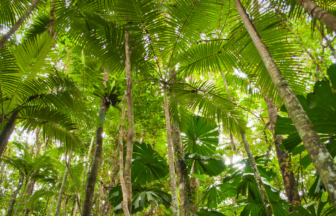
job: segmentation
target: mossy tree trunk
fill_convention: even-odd
[[[1,159],[2,155],[6,149],[8,142],[9,139],[15,127],[16,122],[18,117],[19,111],[20,110],[14,110],[11,114],[8,121],[7,122],[2,131],[0,135],[0,157]]]
[[[124,175],[125,183],[127,194],[127,205],[129,213],[132,214],[132,188],[131,175],[132,157],[133,153],[134,135],[134,122],[133,105],[132,82],[131,59],[130,35],[130,34],[129,30],[128,32],[127,30],[125,33],[125,53],[126,59],[125,64],[126,68],[127,90],[126,94],[127,104],[127,115],[128,125],[129,125],[127,134],[126,153],[125,166]]]

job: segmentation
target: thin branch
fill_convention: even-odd
[[[72,180],[74,184],[77,200],[77,204],[80,212],[80,215],[82,215],[82,213],[79,200],[80,200],[78,193],[78,190],[77,185],[72,173],[69,165],[67,161],[67,149],[65,152],[65,162],[67,167]]]

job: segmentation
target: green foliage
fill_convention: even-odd
[[[325,202],[320,201],[318,204],[317,209],[315,209],[315,203],[310,203],[305,206],[305,208],[304,208],[300,206],[290,206],[298,212],[293,212],[288,215],[291,216],[324,216],[335,215],[336,213],[336,211],[334,207],[332,206],[325,208],[326,207],[328,203],[327,201]]]
[[[206,174],[210,176],[216,176],[218,175],[225,170],[226,167],[223,160],[219,159],[212,158],[208,156],[204,156],[195,153],[193,154],[188,153],[184,155],[184,159],[188,165],[188,168],[191,169],[192,165],[194,165],[193,169],[194,173],[199,175]]]
[[[182,136],[183,141],[185,148],[185,152],[193,154],[196,153],[201,155],[208,156],[213,155],[218,145],[219,139],[218,140],[219,133],[217,125],[211,124],[206,121],[210,121],[204,117],[198,116],[191,116],[188,123],[183,125],[180,129]]]
[[[298,96],[299,101],[306,112],[311,122],[313,123],[314,127],[321,137],[321,139],[325,144],[332,157],[335,157],[336,153],[335,143],[334,132],[336,128],[335,120],[334,116],[336,115],[335,111],[336,109],[336,96],[333,91],[328,80],[316,82],[313,93],[309,93],[306,97]],[[282,144],[286,150],[293,152],[293,154],[298,154],[304,151],[305,149],[303,145],[300,145],[302,142],[290,118],[282,117],[279,116],[276,125],[275,129],[275,133],[281,135],[290,135],[285,139],[283,140]],[[336,74],[335,65],[331,65],[328,70],[328,74],[331,80],[331,83],[336,82],[334,74]],[[300,164],[306,167],[312,163],[312,162],[308,155],[300,160]],[[285,106],[281,109],[286,112]]]
[[[45,197],[50,197],[54,195],[55,195],[55,193],[51,191],[48,191],[44,189],[42,189],[37,191],[29,198],[29,199],[26,204],[26,206],[29,210],[34,204],[34,203],[38,201],[40,199],[38,198]]]
[[[138,184],[142,185],[164,178],[169,172],[167,163],[162,156],[160,156],[157,152],[152,149],[151,145],[144,143],[135,142],[134,145],[133,154],[132,159],[133,157],[132,166],[132,181],[134,184]]]
[[[137,184],[138,185],[132,185],[132,191],[133,195],[132,200],[132,212],[134,213],[138,212],[142,210],[152,203],[159,205],[160,204],[164,205],[167,208],[169,208],[171,201],[171,196],[167,193],[162,190],[163,186],[159,184],[155,184],[151,187],[147,187],[141,186]],[[122,200],[122,195],[121,186],[117,186],[113,188],[112,188],[109,193],[109,201],[112,206],[114,206],[114,210],[118,213],[122,212],[121,204],[120,204]]]

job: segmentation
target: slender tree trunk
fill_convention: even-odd
[[[336,17],[322,8],[316,5],[316,3],[311,0],[296,0],[298,4],[310,14],[314,19],[318,20],[327,27],[333,31],[336,32]]]
[[[265,209],[267,216],[272,216],[273,212],[272,207],[263,184],[258,170],[251,150],[244,133],[241,133],[242,138],[246,152],[248,156],[251,165],[252,171],[253,169],[255,179],[258,186]]]
[[[190,182],[190,188],[189,186],[190,192],[190,199],[192,203],[191,209],[190,210],[192,215],[196,214],[198,211],[198,205],[199,203],[198,198],[199,180],[192,175],[194,175],[194,171],[195,161],[194,161],[191,168],[190,177],[191,175]]]
[[[73,216],[75,212],[76,206],[76,196],[75,196],[73,201],[73,205],[71,213],[71,216]]]
[[[40,155],[41,149],[43,142],[40,141],[40,133],[41,129],[39,128],[37,128],[36,131],[36,157]]]
[[[17,188],[13,193],[11,200],[9,204],[9,206],[6,216],[12,216],[14,208],[15,203],[16,201],[17,195],[19,192],[23,184],[23,182],[24,176],[22,175],[20,175],[19,184]]]
[[[185,182],[183,173],[183,169],[187,169],[185,163],[183,159],[183,151],[181,135],[178,126],[172,126],[172,142],[174,147],[175,153],[175,163],[176,171],[178,182],[179,192],[180,196],[180,200],[181,216],[186,216],[186,210],[187,208],[186,203],[187,205],[186,199]]]
[[[64,201],[63,206],[63,216],[67,216],[67,205],[69,200],[67,197]]]
[[[49,28],[49,32],[52,38],[53,37],[55,36],[54,28],[55,16],[55,0],[51,0],[50,5],[50,19]]]
[[[6,149],[8,142],[9,139],[15,127],[16,121],[18,117],[19,111],[20,110],[14,110],[9,118],[9,119],[3,129],[0,135],[0,157],[1,159],[2,155]]]
[[[167,88],[168,87],[164,86],[164,101],[165,117],[166,123],[167,139],[168,149],[169,165],[170,181],[171,191],[172,201],[172,205],[173,215],[175,216],[179,216],[179,208],[177,192],[174,162],[174,153],[172,141],[171,132],[171,127],[169,110],[167,94]]]
[[[99,170],[101,159],[103,144],[103,127],[106,115],[107,110],[108,112],[109,106],[109,99],[105,98],[102,98],[100,108],[99,114],[100,120],[100,125],[96,131],[96,147],[94,156],[91,168],[91,172],[89,174],[87,181],[84,201],[83,205],[82,214],[84,216],[90,216],[91,214],[93,202],[93,198],[95,185]],[[108,75],[107,71],[104,71],[104,84],[106,87],[106,83],[108,79]]]
[[[90,162],[89,164],[88,162],[90,158],[90,155],[92,148],[94,140],[94,135],[91,139],[91,142],[90,143],[88,152],[87,157],[84,158],[84,163],[85,165],[83,173],[82,182],[84,186],[85,184],[84,185],[85,179],[85,174],[88,172],[86,171],[91,172],[89,171],[88,171],[90,166]],[[87,175],[89,176],[89,172]]]
[[[124,161],[123,157],[124,153],[123,139],[124,131],[125,110],[124,103],[124,99],[121,103],[121,112],[122,110],[121,117],[121,123],[119,137],[119,171],[120,169],[119,174],[120,181],[123,197],[123,205],[127,207],[125,208],[123,208],[124,214],[125,215],[127,216],[130,215],[127,205],[128,200],[127,197],[127,190],[125,185],[124,174],[124,166],[123,168]]]
[[[277,117],[278,113],[276,106],[275,106],[273,101],[271,98],[265,97],[265,101],[267,105],[268,110],[269,120],[270,123],[268,128],[272,133],[274,137],[274,145],[276,149],[276,152],[283,179],[284,184],[287,197],[288,203],[293,205],[297,205],[301,206],[301,201],[300,197],[298,193],[298,188],[297,183],[295,179],[293,171],[291,169],[291,158],[290,154],[286,153],[285,151],[281,150],[279,146],[281,143],[283,139],[283,137],[279,135],[274,135],[274,130]]]
[[[127,191],[127,203],[128,209],[130,214],[132,214],[132,188],[131,175],[132,157],[133,153],[134,135],[134,125],[133,106],[132,83],[131,59],[130,39],[130,35],[129,31],[126,31],[125,36],[125,51],[126,59],[125,63],[126,69],[127,89],[127,93],[126,97],[127,101],[127,112],[128,122],[129,126],[127,136],[127,144],[125,164],[124,176],[126,189]]]
[[[17,30],[22,24],[34,9],[41,0],[35,0],[30,6],[27,10],[19,19],[5,35],[4,35],[0,41],[0,51],[4,46],[5,44],[8,40]]]
[[[53,196],[49,204],[48,213],[48,214],[46,215],[51,216],[52,212],[52,208],[54,200],[54,196]]]
[[[58,198],[58,201],[56,207],[55,216],[59,216],[62,200],[62,198],[64,191],[67,179],[68,171],[69,171],[67,166],[66,166],[62,182]],[[71,163],[72,151],[70,151],[69,156],[68,162],[69,164]]]
[[[306,113],[290,87],[289,87],[288,83],[275,63],[267,48],[261,39],[246,13],[239,0],[234,0],[240,15],[258,51],[279,94],[283,101],[294,124],[317,171],[322,180],[335,207],[336,207],[336,165],[333,160],[325,145],[321,142],[320,138],[309,119]]]

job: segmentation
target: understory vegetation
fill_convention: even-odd
[[[336,216],[336,50],[336,1],[329,0],[0,0],[0,215],[97,216],[117,215],[230,216]]]

